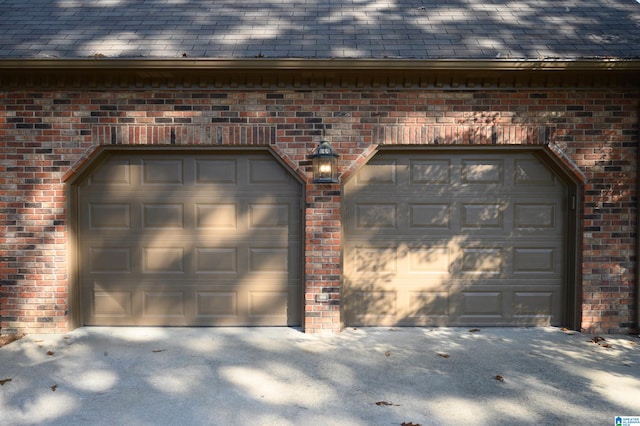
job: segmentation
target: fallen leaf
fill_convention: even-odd
[[[561,328],[561,332],[562,331],[564,332],[569,331],[569,329],[565,327]]]
[[[596,344],[602,341],[605,341],[606,339],[600,336],[596,336],[591,339],[591,342],[596,343]]]
[[[386,357],[388,357],[392,354],[391,353],[390,351],[386,351],[385,354]]]
[[[421,426],[420,424],[411,422],[405,422],[401,423],[401,426]]]
[[[49,356],[53,356],[54,354],[54,352],[50,350],[50,351],[47,352],[48,357]]]
[[[495,378],[497,380],[501,382],[504,382],[504,377],[500,375],[496,375]]]
[[[151,352],[155,353],[158,353],[166,351],[165,349],[160,349],[158,350],[154,350]]]
[[[51,386],[51,390],[54,392],[55,392],[58,386],[56,383],[55,385]]]
[[[0,347],[2,347],[9,344],[14,342],[24,337],[24,335],[22,334],[2,335],[0,333]]]
[[[40,340],[34,340],[35,343],[40,343],[44,341],[43,339],[38,339]]]
[[[481,330],[478,328],[472,328],[474,329],[470,329],[469,332],[473,333],[478,332]]]
[[[438,353],[439,356],[443,358],[449,358],[450,356],[449,354],[445,353]]]
[[[603,344],[599,346],[602,346],[600,347],[607,348],[611,348],[613,347],[609,344]]]
[[[390,402],[384,401],[380,401],[375,403],[378,406],[401,406],[398,404],[394,404]]]
[[[3,386],[4,384],[12,381],[12,378],[8,378],[0,380],[0,386]]]

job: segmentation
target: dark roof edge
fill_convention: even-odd
[[[612,88],[636,90],[640,88],[640,60],[606,59],[559,60],[449,60],[373,59],[274,59],[270,58],[240,59],[129,59],[120,58],[71,59],[0,59],[0,88],[13,89],[29,88],[52,89],[78,88],[143,90],[164,88],[171,89],[316,89],[327,88],[354,89],[391,89],[395,90],[425,88],[462,90],[527,88],[566,89]]]
[[[463,59],[316,59],[292,58],[274,59],[270,58],[248,59],[204,59],[200,58],[166,59],[95,58],[87,59],[67,59],[51,58],[23,59],[0,59],[0,69],[27,69],[36,70],[48,69],[52,70],[69,69],[81,70],[86,69],[127,69],[147,70],[160,69],[183,70],[258,70],[262,69],[275,70],[453,70],[468,71],[477,70],[492,71],[515,70],[532,71],[538,70],[555,71],[569,70],[574,71],[596,71],[619,70],[623,71],[640,70],[640,59],[598,58],[569,60],[563,59],[521,60],[501,59]]]

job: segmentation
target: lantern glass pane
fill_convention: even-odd
[[[337,155],[333,150],[327,141],[323,141],[318,147],[316,151],[312,156],[312,163],[313,179],[315,182],[326,183],[330,183],[337,182]]]

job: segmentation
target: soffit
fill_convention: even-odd
[[[367,60],[257,59],[214,60],[197,59],[171,60],[112,59],[95,58],[91,59],[65,60],[60,59],[0,60],[0,89],[125,89],[129,90],[170,89],[362,89],[410,89],[423,88],[446,89],[580,88],[620,88],[631,89],[640,87],[640,60],[527,61],[523,60],[411,60],[371,59]]]

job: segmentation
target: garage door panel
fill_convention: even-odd
[[[513,315],[520,317],[551,317],[555,314],[557,314],[554,299],[556,298],[553,292],[547,291],[534,292],[528,291],[516,291],[513,296],[514,300],[514,308]]]
[[[396,229],[397,227],[397,221],[396,204],[373,204],[363,203],[355,205],[355,219],[356,223],[355,227],[361,229],[377,228]]]
[[[238,295],[236,291],[214,291],[206,290],[200,291],[196,290],[195,294],[196,300],[196,317],[201,319],[212,318],[236,318],[239,316]]]
[[[183,162],[182,160],[152,160],[146,159],[142,161],[142,184],[145,185],[180,185],[184,183]]]
[[[184,261],[185,251],[183,247],[145,247],[142,251],[142,272],[146,274],[170,273],[174,274],[175,273],[183,274],[185,271],[185,263]]]
[[[111,158],[107,160],[87,179],[86,184],[92,186],[98,186],[111,188],[115,186],[120,187],[130,185],[132,181],[131,164],[130,160],[125,158]]]
[[[514,184],[518,185],[536,185],[553,186],[557,183],[556,178],[551,170],[543,164],[534,159],[517,159],[513,162],[515,163]]]
[[[504,257],[504,251],[502,248],[490,247],[463,247],[460,252],[460,274],[475,275],[476,277],[467,278],[471,280],[478,278],[477,275],[493,275],[503,273]]]
[[[550,274],[559,273],[560,266],[556,261],[559,257],[555,247],[516,247],[514,250],[514,255],[513,270],[515,274],[520,274],[533,273],[540,274],[545,273]]]
[[[355,180],[355,185],[368,185],[372,184],[381,185],[388,185],[395,186],[397,182],[397,171],[398,165],[396,160],[374,160],[369,163],[367,168],[360,173],[358,175]]]
[[[143,294],[143,316],[154,316],[167,317],[165,316],[184,318],[185,314],[185,296],[183,291],[145,291]]]
[[[503,207],[499,204],[491,204],[465,203],[461,205],[461,228],[468,228],[495,229],[497,230],[504,229],[504,222]]]
[[[105,318],[128,318],[132,317],[133,295],[131,291],[115,290],[104,291],[96,290],[93,294],[92,304],[93,304],[96,319]]]
[[[196,250],[196,259],[195,274],[238,274],[238,249],[235,247],[222,247],[218,248],[206,247],[198,247]]]
[[[459,153],[416,154],[388,152],[375,157],[375,169],[394,164],[394,185],[380,184],[374,179],[381,173],[368,171],[368,165],[363,166],[364,179],[359,179],[359,171],[345,184],[344,307],[347,324],[374,325],[507,325],[561,323],[563,316],[566,244],[564,210],[568,188],[532,153],[471,154]]]
[[[237,171],[238,167],[236,159],[215,159],[202,160],[196,159],[195,162],[195,180],[197,184],[211,184],[232,185],[237,184]]]
[[[398,247],[383,247],[367,246],[355,248],[355,270],[360,273],[393,274],[397,271]]]
[[[110,274],[117,273],[131,273],[132,258],[130,247],[91,247],[88,252],[89,272],[93,274],[110,273]]]
[[[407,315],[408,319],[418,321],[426,325],[436,322],[441,321],[442,317],[446,317],[450,315],[449,304],[449,293],[446,291],[416,291],[407,291],[408,303],[408,308]]]
[[[449,275],[451,270],[452,258],[450,247],[444,246],[424,246],[420,247],[411,247],[408,251],[408,273],[411,274]]]
[[[397,295],[396,291],[370,290],[366,291],[357,291],[349,295],[354,308],[351,312],[352,316],[348,320],[350,324],[357,325],[393,325],[397,320],[398,316],[396,308]]]
[[[80,273],[86,325],[299,325],[301,320],[302,282],[301,186],[268,154],[227,154],[213,155],[181,154],[176,156],[126,153],[127,160],[112,157],[100,166],[79,187],[78,208]],[[114,186],[127,189],[121,192],[109,185],[109,179],[115,178],[126,169],[127,177]],[[262,180],[260,186],[251,181],[256,179]]]
[[[248,159],[248,183],[254,185],[260,185],[260,186],[277,184],[288,185],[290,181],[290,176],[283,168],[271,159],[267,160],[261,159]]]
[[[360,196],[358,203],[345,206],[345,223],[347,231],[354,235],[361,233],[372,236],[371,228],[385,232],[415,232],[424,234],[427,229],[431,232],[454,232],[477,233],[489,236],[493,234],[500,236],[505,232],[517,232],[516,237],[541,233],[555,235],[562,224],[562,206],[557,203],[525,202],[515,199],[509,200],[499,199],[494,202],[487,202],[487,197],[467,197],[455,196],[455,200],[448,199],[443,201],[429,194],[396,194],[388,196],[384,194],[384,202],[380,202],[380,196],[372,197]],[[431,202],[425,203],[426,198]]]
[[[196,223],[196,228],[202,228],[223,229],[232,230],[237,228],[238,210],[237,204],[233,203],[195,203]]]
[[[419,203],[408,203],[409,221],[408,228],[416,228],[421,229],[425,228],[432,229],[450,229],[452,221],[451,213],[453,209],[451,203],[431,203],[427,204]]]
[[[280,291],[256,290],[251,290],[249,294],[249,316],[261,318],[268,317],[282,317],[286,319],[288,302],[288,293]]]
[[[181,203],[165,204],[167,203],[142,203],[142,226],[146,229],[163,229],[167,228],[180,229],[184,229],[184,214],[185,206]]]
[[[461,308],[459,313],[461,317],[468,316],[481,316],[487,318],[489,317],[494,320],[502,317],[503,307],[503,293],[498,291],[462,291],[461,296]]]
[[[287,273],[288,269],[288,250],[286,249],[275,247],[253,247],[249,249],[248,273],[263,273],[267,274],[280,273]]]
[[[252,203],[248,205],[249,217],[249,229],[287,229],[290,225],[290,220],[289,216],[290,204],[277,204],[279,203],[263,204]]]
[[[535,230],[547,229],[551,230],[556,228],[558,206],[554,203],[517,203],[514,207],[514,224],[516,228],[523,229],[537,229]]]
[[[416,185],[422,185],[426,184],[437,185],[449,185],[451,182],[451,161],[444,159],[435,160],[423,159],[418,160],[409,160],[410,174],[410,183]]]
[[[461,163],[461,168],[460,179],[462,183],[469,184],[503,184],[504,180],[504,164],[503,160],[497,159],[463,159]]]
[[[88,220],[88,226],[94,230],[127,230],[131,228],[131,208],[130,204],[110,203],[92,203],[89,205]]]

